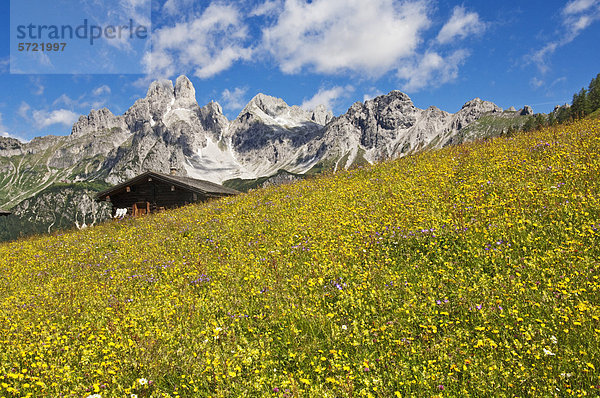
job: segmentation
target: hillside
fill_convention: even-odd
[[[91,229],[0,244],[0,395],[7,396],[129,396],[224,396],[322,397],[345,396],[593,396],[599,394],[600,348],[600,121],[585,120],[569,125],[441,149],[330,175],[137,219],[105,223]]]
[[[36,201],[42,192],[51,189],[56,197],[44,196],[51,201],[60,201],[73,192],[60,192],[60,188],[70,183],[118,184],[147,171],[169,173],[173,168],[181,175],[246,189],[263,187],[326,171],[349,168],[416,153],[425,149],[436,148],[502,132],[501,128],[489,128],[489,124],[498,125],[495,120],[513,116],[494,104],[477,98],[467,102],[458,112],[451,114],[432,106],[425,110],[417,108],[408,95],[398,91],[353,104],[347,112],[337,117],[323,105],[307,110],[295,105],[290,106],[282,99],[258,93],[243,109],[235,119],[229,121],[216,101],[201,106],[197,103],[194,85],[186,76],[180,76],[175,81],[163,80],[151,82],[145,97],[137,99],[122,115],[115,115],[108,108],[93,109],[74,123],[69,136],[42,136],[25,143],[9,137],[0,137],[0,207],[14,212],[12,225],[22,226],[16,233],[0,223],[0,241],[44,230],[55,231],[80,224],[82,218],[101,221],[106,218],[92,206],[79,209],[76,220],[72,211],[66,211],[61,207],[32,223],[30,215],[22,209]],[[483,117],[489,121],[484,127],[471,127],[467,134],[462,131]],[[93,201],[94,193],[90,191],[82,200],[87,203]]]

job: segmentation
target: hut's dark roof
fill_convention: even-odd
[[[0,209],[0,216],[7,216],[13,214],[9,211],[6,211],[2,209]]]
[[[204,195],[235,195],[240,193],[239,191],[214,183],[207,181],[186,177],[170,175],[156,172],[149,171],[97,194],[95,199],[102,200],[107,196],[110,196],[123,190],[128,186],[130,186],[140,182],[147,181],[147,178],[151,178],[170,184]]]

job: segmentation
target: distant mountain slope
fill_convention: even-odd
[[[291,175],[315,174],[322,171],[344,169],[477,138],[479,127],[474,123],[483,117],[494,119],[506,117],[501,109],[492,103],[476,99],[466,103],[458,113],[451,114],[433,107],[424,110],[416,108],[407,94],[397,91],[363,102],[357,102],[343,115],[336,117],[322,105],[311,111],[288,105],[282,100],[262,94],[256,95],[233,121],[227,119],[218,103],[212,102],[202,107],[196,103],[194,85],[184,76],[180,76],[174,83],[168,80],[152,82],[145,98],[138,99],[123,115],[114,115],[107,109],[93,110],[74,124],[71,135],[39,137],[27,143],[0,137],[0,205],[9,209],[56,183],[99,182],[116,184],[149,170],[167,173],[174,167],[179,174],[220,183],[231,181],[228,185],[259,186],[265,181],[285,181],[291,177],[281,178],[281,169]],[[16,208],[17,215],[21,214],[21,208]]]

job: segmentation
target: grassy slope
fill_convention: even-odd
[[[61,179],[66,177],[67,173],[59,170],[47,167],[48,158],[58,149],[64,140],[58,137],[57,143],[46,150],[35,154],[27,154],[9,157],[0,157],[0,168],[7,170],[7,172],[0,174],[0,203],[3,207],[10,208],[25,199],[46,188]]]
[[[7,157],[0,157],[0,170],[5,170],[0,176],[0,207],[10,209],[22,201],[54,185],[59,184],[64,180],[71,181],[78,177],[93,179],[101,175],[98,171],[105,159],[104,155],[98,155],[82,159],[79,163],[68,167],[58,168],[48,166],[49,160],[55,156],[57,152],[64,151],[71,156],[73,151],[77,152],[83,141],[84,145],[88,137],[55,136],[41,138],[45,140],[52,140],[52,144],[46,149],[35,153],[29,153]],[[96,144],[103,142],[113,142],[112,130],[94,132]]]
[[[289,172],[281,168],[278,172],[271,176],[267,176],[254,179],[242,179],[238,178],[225,181],[223,184],[224,186],[235,189],[241,192],[246,192],[252,189],[257,189],[261,187],[263,183],[264,183],[271,178],[278,176],[282,174],[286,174],[295,176],[299,178],[304,178],[304,175]]]
[[[88,230],[0,245],[0,395],[83,396],[98,391],[104,398],[134,393],[140,396],[313,396],[562,396],[576,394],[598,395],[600,363],[600,250],[598,230],[600,226],[600,121],[586,121],[569,126],[434,151],[366,168],[349,171],[134,220],[108,223]]]
[[[517,113],[519,112],[509,112],[507,111],[500,114],[488,114],[483,116],[460,131],[456,138],[455,143],[461,143],[467,141],[471,141],[493,137],[508,131],[511,127],[515,130],[520,131],[530,116],[522,116]]]

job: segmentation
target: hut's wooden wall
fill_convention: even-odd
[[[130,210],[127,214],[132,214],[134,204],[139,204],[144,203],[144,209],[147,201],[150,205],[150,211],[155,212],[161,209],[168,209],[181,206],[201,200],[207,199],[200,195],[173,185],[159,181],[153,180],[138,183],[130,186],[128,193],[126,188],[120,192],[110,196],[110,201],[113,205],[113,210],[120,208],[126,208]]]

